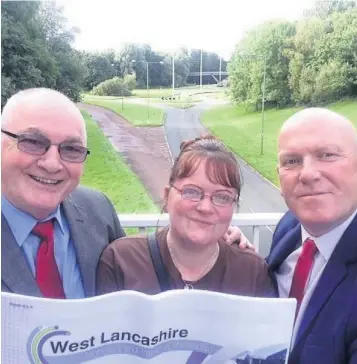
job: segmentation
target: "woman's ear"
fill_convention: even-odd
[[[167,205],[168,199],[170,188],[170,186],[166,186],[164,189],[164,204],[162,209],[162,213],[167,213]]]
[[[164,198],[166,204],[168,197],[170,189],[170,186],[165,186],[164,191]]]

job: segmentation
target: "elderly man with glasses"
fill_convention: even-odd
[[[83,170],[83,164],[89,152],[86,146],[86,133],[84,120],[78,108],[66,97],[57,91],[39,88],[21,91],[9,99],[3,110],[2,117],[2,143],[1,147],[2,159],[1,179],[2,185],[2,220],[1,229],[2,247],[1,290],[26,295],[54,298],[83,298],[95,295],[95,276],[97,264],[102,250],[112,241],[125,235],[113,206],[102,193],[78,186]]]

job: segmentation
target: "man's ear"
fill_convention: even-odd
[[[278,175],[279,181],[279,190],[282,197],[283,195],[281,188],[280,179],[279,168],[279,164],[276,165],[276,170]]]

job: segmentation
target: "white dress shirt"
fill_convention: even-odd
[[[309,275],[305,289],[305,292],[295,324],[293,334],[291,347],[293,347],[296,337],[297,332],[303,316],[312,294],[322,273],[338,242],[345,231],[357,213],[357,209],[350,217],[337,227],[324,235],[317,237],[311,236],[301,225],[301,230],[302,242],[305,242],[308,237],[313,240],[318,250],[315,256],[313,266]],[[300,248],[291,253],[281,265],[276,273],[277,282],[278,284],[279,296],[283,298],[289,297],[289,295],[295,268],[299,256],[302,250],[302,245]]]

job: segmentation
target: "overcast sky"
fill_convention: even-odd
[[[184,45],[189,48],[201,48],[207,51],[216,52],[223,57],[228,58],[234,49],[235,45],[243,35],[245,31],[266,20],[281,18],[292,20],[302,17],[303,10],[311,6],[314,0],[244,0],[180,0],[176,1],[168,0],[98,0],[94,1],[84,0],[55,0],[58,4],[64,6],[64,13],[68,20],[70,26],[76,26],[80,28],[81,32],[77,37],[74,47],[91,51],[112,48],[118,50],[125,42],[144,43],[150,44],[154,50],[170,51]]]

